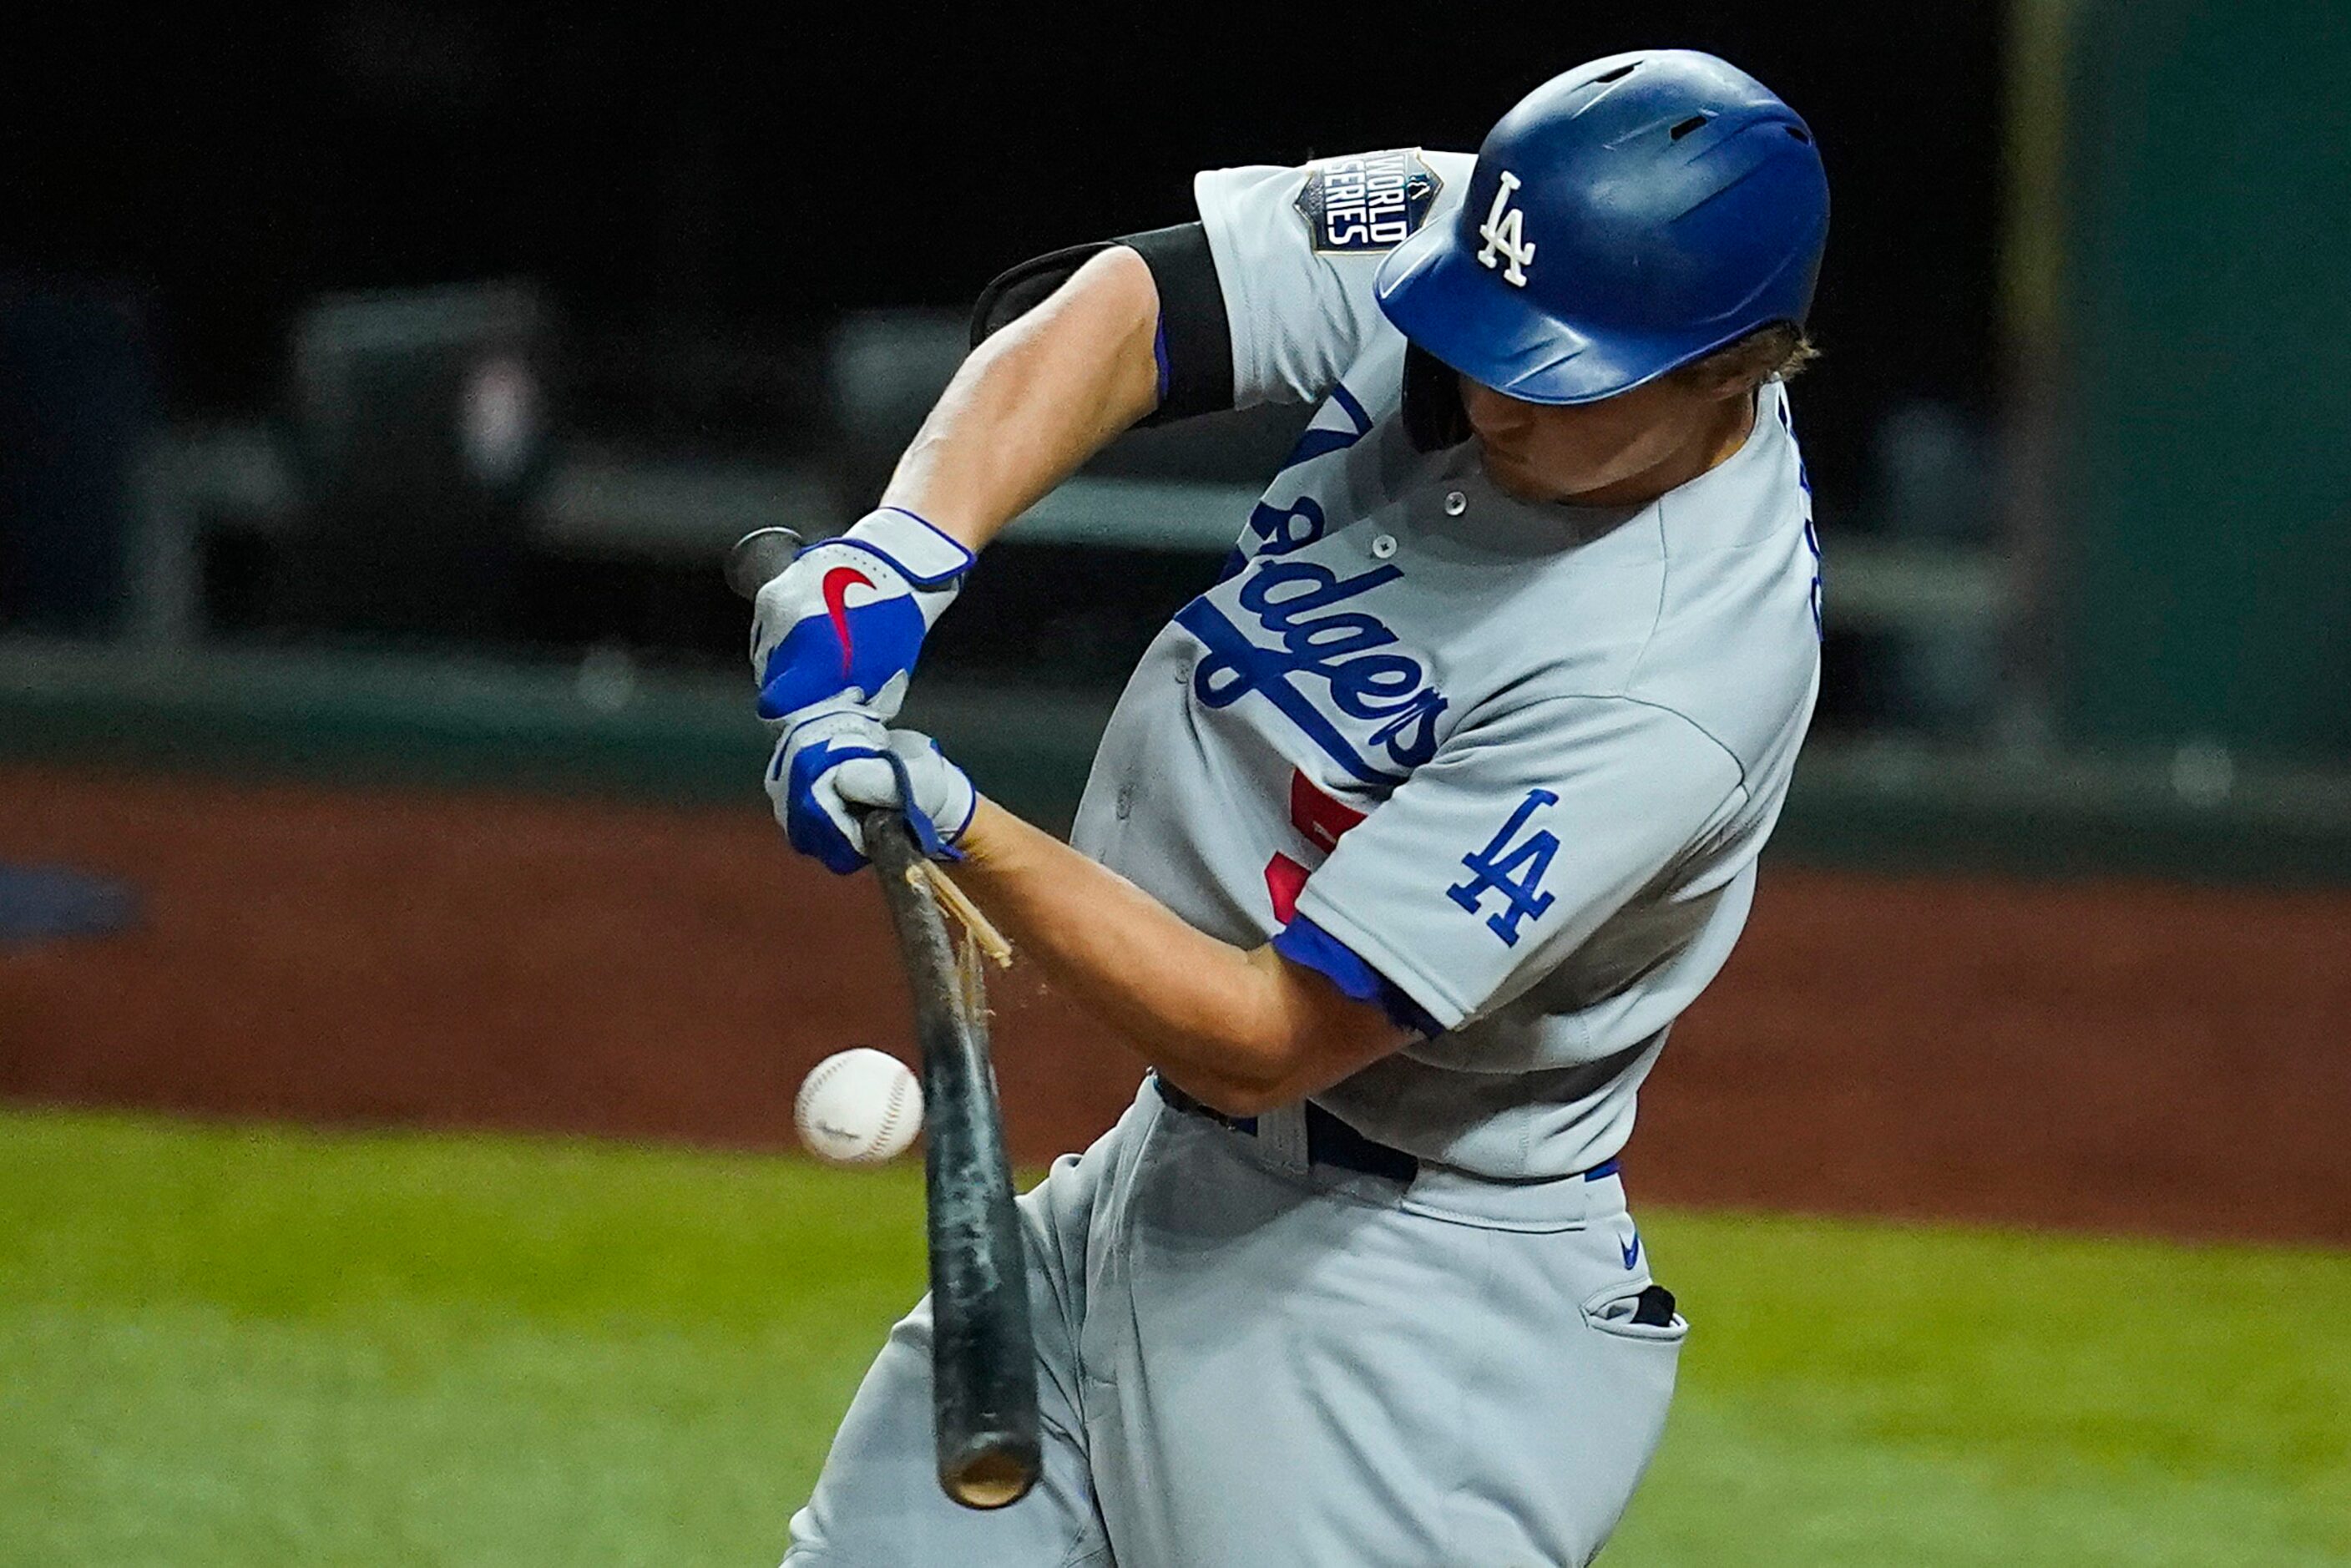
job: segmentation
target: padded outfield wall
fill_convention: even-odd
[[[2020,322],[2059,334],[2061,455],[2053,502],[2061,715],[2071,736],[2096,743],[2196,741],[2310,758],[2351,757],[2351,8],[2335,0],[2031,0],[2019,13],[2071,34],[2064,100],[2063,202],[2040,208],[2063,223],[2058,320]]]

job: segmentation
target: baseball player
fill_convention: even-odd
[[[781,731],[767,785],[792,844],[842,873],[863,863],[852,805],[894,805],[1050,977],[1151,1068],[1117,1126],[1023,1198],[1046,1434],[1043,1480],[1025,1501],[987,1514],[956,1508],[933,1484],[927,1310],[901,1322],[855,1396],[810,1503],[794,1518],[788,1565],[1124,1564],[1129,1568],[1585,1563],[1608,1538],[1660,1437],[1686,1328],[1628,1213],[1617,1159],[1670,1025],[1721,967],[1740,931],[1817,690],[1818,559],[1787,398],[1827,227],[1827,186],[1809,128],[1761,84],[1710,56],[1660,49],[1599,59],[1547,82],[1503,117],[1475,156],[1410,150],[1199,175],[1196,222],[1042,257],[1001,277],[981,299],[977,346],[902,460],[877,511],[805,554],[759,596],[752,643],[762,711]],[[1069,845],[995,806],[925,737],[889,729],[924,637],[993,535],[1130,424],[1274,401],[1315,408],[1215,586],[1178,610],[1135,669],[1102,740]]]

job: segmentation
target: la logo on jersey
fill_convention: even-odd
[[[1488,926],[1508,947],[1518,945],[1520,923],[1528,919],[1540,919],[1555,902],[1555,894],[1541,891],[1541,884],[1561,846],[1556,835],[1545,829],[1526,831],[1536,810],[1558,804],[1558,796],[1549,789],[1531,789],[1508,821],[1483,848],[1464,856],[1460,863],[1470,873],[1464,881],[1447,889],[1448,898],[1473,915],[1479,914],[1489,894],[1499,894],[1503,905],[1485,920]]]
[[[1521,183],[1515,174],[1506,170],[1499,173],[1500,182],[1489,213],[1479,233],[1486,242],[1477,257],[1489,270],[1497,266],[1499,257],[1509,261],[1501,275],[1506,282],[1522,288],[1528,281],[1524,267],[1535,258],[1536,246],[1523,235],[1523,209],[1512,204],[1511,198]]]

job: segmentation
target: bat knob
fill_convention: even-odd
[[[745,600],[755,599],[762,587],[789,566],[802,547],[801,536],[789,528],[768,527],[747,533],[730,549],[725,566],[725,580],[731,591]]]
[[[951,1500],[974,1511],[989,1511],[1008,1506],[1023,1498],[1035,1485],[1041,1468],[1035,1437],[1023,1440],[995,1433],[958,1464],[942,1469],[941,1483]]]

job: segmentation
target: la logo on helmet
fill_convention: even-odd
[[[1523,210],[1511,204],[1511,194],[1520,187],[1520,181],[1508,170],[1500,172],[1500,181],[1491,208],[1479,232],[1487,244],[1477,255],[1480,264],[1490,269],[1497,266],[1498,256],[1509,259],[1502,275],[1505,281],[1522,288],[1528,281],[1524,267],[1534,259],[1536,246],[1523,238]]]

